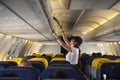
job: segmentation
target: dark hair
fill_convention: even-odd
[[[79,47],[82,43],[83,41],[81,37],[79,36],[70,36],[69,40],[74,39],[76,39],[74,40],[78,43],[73,47],[79,48]]]
[[[28,62],[29,62],[28,59],[24,58],[22,58],[21,63]]]
[[[48,56],[46,54],[42,54],[41,56]]]
[[[102,53],[98,52],[97,55],[98,56],[102,56]]]

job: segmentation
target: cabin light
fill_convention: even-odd
[[[36,42],[31,42],[34,44],[39,44]]]
[[[88,33],[89,32],[93,31],[94,30],[98,27],[99,27],[99,25],[95,25],[95,26],[91,28],[90,26],[90,29],[87,31],[82,33],[84,34],[84,35]]]
[[[103,46],[103,44],[101,43],[98,45]]]
[[[114,14],[109,16],[109,20],[113,19],[114,18],[118,15],[120,14],[117,12],[116,13],[112,13]]]
[[[25,41],[25,45],[28,41],[28,40],[23,40]]]
[[[109,43],[106,43],[107,46],[109,46]]]
[[[100,46],[99,42],[97,45],[98,46]]]
[[[111,42],[108,44],[112,45],[114,43]]]
[[[9,58],[10,59],[12,59],[11,55]]]
[[[90,28],[89,31],[95,30],[94,29],[94,28]]]
[[[99,27],[99,25],[95,25],[97,26],[94,26],[94,30]]]
[[[84,33],[84,35],[88,33],[86,32],[82,32],[83,35]]]
[[[115,46],[117,43],[118,42],[114,42]]]
[[[8,39],[12,38],[12,36],[7,35],[6,38]]]
[[[118,42],[119,43],[120,45],[120,42]]]
[[[2,61],[6,61],[6,57],[2,59],[4,60]]]
[[[0,37],[3,37],[4,35],[5,34],[0,34]]]

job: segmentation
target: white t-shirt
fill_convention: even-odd
[[[69,64],[78,64],[79,53],[79,49],[74,47],[71,47],[72,51],[73,52],[68,52],[66,56],[66,60],[69,62],[71,63]]]

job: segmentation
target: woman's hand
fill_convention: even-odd
[[[57,35],[55,31],[54,30],[53,35],[57,40]]]

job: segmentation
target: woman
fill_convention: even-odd
[[[66,60],[70,62],[72,65],[77,65],[78,63],[79,55],[80,51],[79,46],[80,46],[82,42],[82,38],[81,38],[78,36],[72,36],[69,41],[68,39],[64,33],[64,31],[62,31],[62,35],[64,42],[57,36],[55,32],[54,31],[53,35],[61,46],[68,51],[67,55],[66,56]]]

